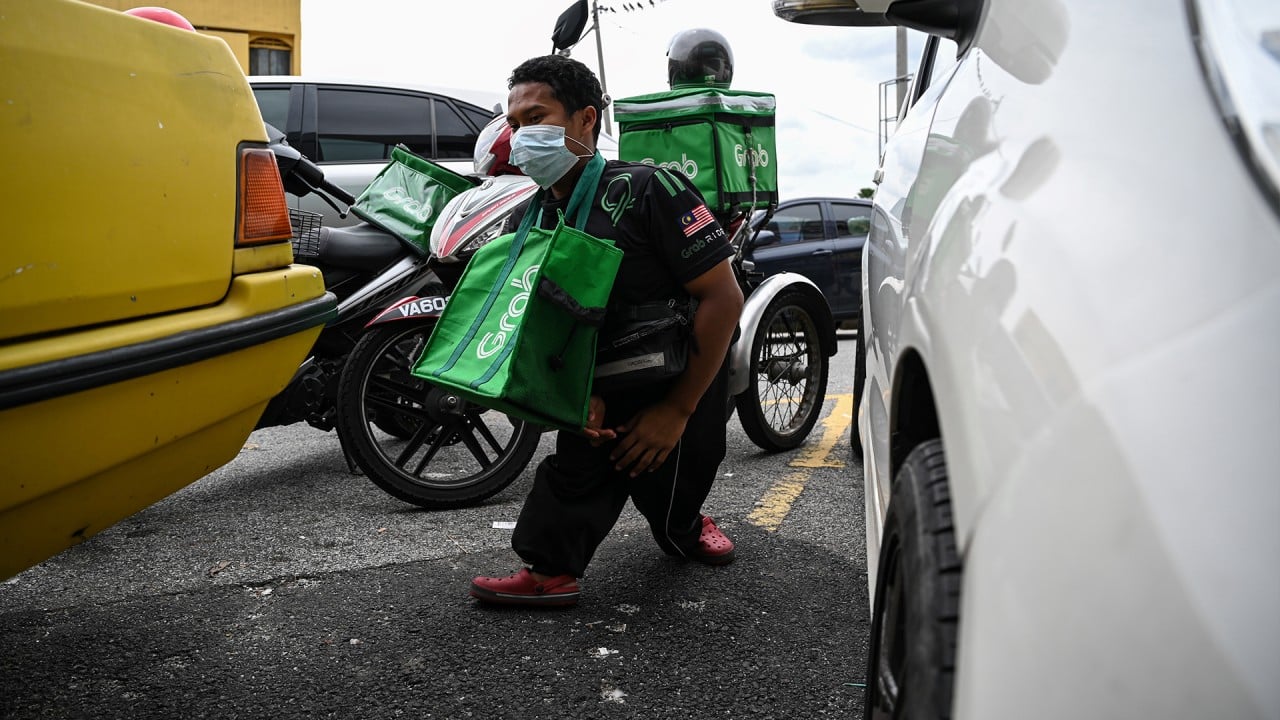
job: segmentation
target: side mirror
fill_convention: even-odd
[[[771,230],[766,230],[762,229],[756,236],[752,244],[753,248],[765,247],[776,244],[780,241],[777,234]]]
[[[579,42],[584,33],[590,11],[586,0],[577,0],[558,16],[552,35],[554,53],[569,49]]]
[[[859,2],[833,2],[829,0],[773,0],[773,11],[776,16],[784,20],[802,24],[853,27],[889,26],[890,22],[885,16],[885,11],[890,3],[886,0],[881,2],[874,0],[859,0]]]

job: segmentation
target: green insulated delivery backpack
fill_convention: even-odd
[[[541,425],[576,431],[586,424],[599,328],[622,256],[612,241],[595,238],[575,228],[584,227],[605,162],[599,153],[588,163],[573,192],[567,210],[575,227],[567,226],[562,214],[554,231],[539,228],[544,190],[536,193],[516,233],[503,236],[480,248],[470,260],[412,372],[415,376],[449,389],[471,402]]]
[[[464,176],[412,153],[401,145],[391,150],[391,161],[359,196],[351,208],[352,213],[363,220],[397,237],[422,254],[428,253],[431,230],[441,209],[456,195],[476,185]]]
[[[778,202],[778,190],[775,140],[775,99],[772,94],[703,87],[697,87],[625,98],[614,101],[614,116],[619,124],[619,159],[656,165],[682,172],[700,192],[709,208],[718,213],[744,207],[765,207]]]

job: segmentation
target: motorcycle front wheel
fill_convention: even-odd
[[[803,443],[820,415],[828,381],[829,357],[812,298],[796,291],[783,291],[766,308],[752,339],[749,387],[734,398],[743,429],[751,440],[762,449],[774,452],[792,449]]]
[[[346,451],[374,484],[396,498],[424,508],[445,509],[475,505],[503,490],[522,473],[539,447],[540,428],[468,402],[411,374],[412,363],[419,357],[433,326],[419,323],[378,327],[366,333],[358,342],[347,361],[338,389],[338,432]]]

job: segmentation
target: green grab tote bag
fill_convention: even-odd
[[[472,402],[536,424],[575,431],[585,426],[594,368],[597,334],[623,253],[610,241],[596,238],[566,224],[562,214],[553,230],[537,228],[542,196],[541,190],[527,209],[517,233],[505,235],[484,246],[472,257],[413,370],[413,375],[450,390]],[[588,164],[571,197],[568,212],[577,227],[584,226],[605,161],[598,153]]]
[[[363,220],[397,237],[420,254],[428,254],[430,234],[439,213],[448,202],[460,193],[475,186],[474,181],[447,168],[414,154],[403,146],[394,146],[390,154],[390,161],[359,196],[351,207],[351,212]]]

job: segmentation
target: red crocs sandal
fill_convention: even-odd
[[[540,607],[558,607],[576,605],[581,591],[575,577],[569,575],[556,576],[539,582],[526,567],[513,574],[505,577],[475,577],[471,583],[470,596],[487,603]]]
[[[710,565],[725,565],[733,562],[735,558],[733,542],[718,528],[712,518],[703,515],[701,534],[696,548],[688,553],[688,558]]]

